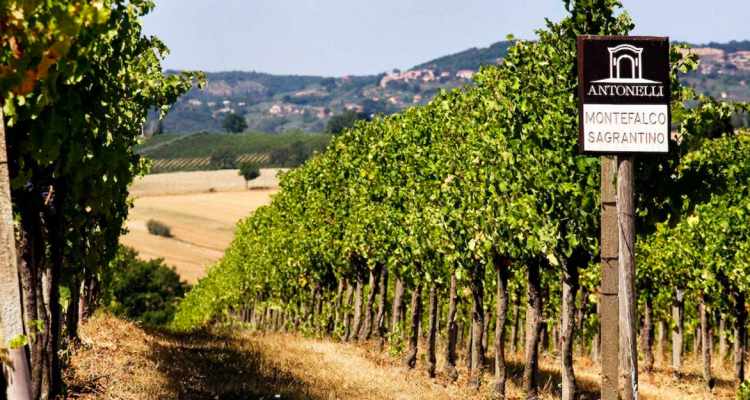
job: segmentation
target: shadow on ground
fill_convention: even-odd
[[[167,379],[167,390],[177,395],[179,399],[243,400],[248,399],[317,399],[310,391],[307,383],[288,372],[280,370],[273,363],[263,359],[260,351],[254,343],[235,337],[228,333],[212,333],[206,332],[183,334],[168,332],[161,330],[151,330],[147,332],[157,338],[151,345],[150,357],[158,365],[158,369]]]

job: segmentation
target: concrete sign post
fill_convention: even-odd
[[[669,44],[668,37],[578,36],[579,111],[579,150],[581,154],[601,156],[601,310],[602,400],[618,400],[618,371],[622,372],[624,383],[622,398],[626,400],[638,399],[635,276],[635,209],[633,187],[633,155],[638,154],[665,154],[669,152],[670,141]],[[613,184],[617,172],[617,187]]]

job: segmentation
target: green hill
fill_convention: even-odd
[[[220,168],[211,164],[211,157],[222,152],[230,152],[236,164],[243,161],[255,161],[263,167],[297,167],[316,152],[323,152],[331,138],[331,135],[319,134],[290,133],[282,134],[266,134],[262,133],[240,134],[208,133],[195,133],[169,134],[155,136],[135,148],[136,152],[152,160],[152,173],[199,170],[211,170]]]
[[[496,64],[508,54],[508,48],[512,46],[513,42],[509,41],[502,41],[493,44],[487,48],[473,48],[454,54],[441,57],[416,66],[412,69],[434,69],[454,72],[460,70],[476,70],[480,64],[492,65]]]
[[[329,77],[315,76],[276,75],[264,73],[239,71],[208,73],[209,84],[202,92],[195,88],[179,99],[163,123],[164,131],[170,132],[222,131],[221,123],[228,113],[234,112],[244,116],[251,132],[279,133],[290,130],[299,130],[312,133],[322,132],[331,116],[351,110],[366,114],[390,114],[415,105],[424,105],[432,99],[439,89],[449,89],[474,83],[456,71],[466,70],[477,71],[481,64],[491,65],[496,64],[507,55],[511,41],[500,41],[486,48],[473,48],[454,54],[441,57],[418,65],[408,71],[364,76]],[[699,92],[728,100],[750,101],[750,41],[733,41],[728,43],[710,43],[706,45],[694,45],[701,53],[701,68],[686,78]],[[155,113],[145,126],[146,134],[158,129]]]

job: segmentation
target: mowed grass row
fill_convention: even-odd
[[[135,148],[136,152],[153,160],[169,160],[184,159],[198,160],[209,159],[214,152],[221,150],[229,150],[240,156],[250,157],[252,155],[267,155],[276,150],[283,149],[301,143],[310,148],[323,151],[331,139],[331,135],[295,133],[273,134],[255,133],[243,134],[210,133],[202,132],[200,133],[166,134],[153,137]]]
[[[201,170],[212,169],[210,162],[210,157],[205,157],[203,158],[186,158],[164,159],[152,159],[152,172],[155,173],[168,172]],[[270,158],[269,153],[259,154],[254,154],[242,154],[236,157],[235,163],[239,163],[249,161],[255,162],[261,165],[265,165],[268,164]]]

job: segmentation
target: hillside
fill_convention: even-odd
[[[208,73],[209,84],[203,92],[193,88],[175,104],[163,124],[166,132],[222,131],[221,123],[227,113],[234,112],[244,115],[249,125],[248,131],[274,133],[297,129],[307,132],[322,132],[330,116],[351,110],[367,114],[394,113],[413,105],[423,105],[431,100],[439,88],[449,89],[472,84],[471,77],[481,64],[496,65],[508,54],[509,41],[500,41],[486,48],[473,48],[422,63],[409,70],[365,76],[348,76],[337,78],[313,76],[274,75],[255,72],[230,72]],[[702,93],[729,100],[750,100],[750,41],[723,43],[714,43],[693,46],[702,59],[701,69],[687,77],[687,81]],[[157,127],[156,116],[152,116],[145,130],[152,133]]]
[[[234,134],[198,132],[179,134],[157,135],[135,148],[136,152],[152,160],[152,173],[180,171],[191,171],[220,169],[211,164],[211,156],[221,151],[226,151],[233,155],[235,162],[253,161],[264,167],[296,167],[316,152],[323,152],[332,136],[324,134],[311,135],[302,133],[268,134],[259,133],[247,134]]]
[[[508,48],[512,45],[512,41],[502,41],[493,44],[487,48],[473,48],[454,54],[441,57],[416,66],[412,69],[435,69],[443,71],[476,70],[479,65],[483,64],[492,65],[500,63],[504,57],[508,54]]]

